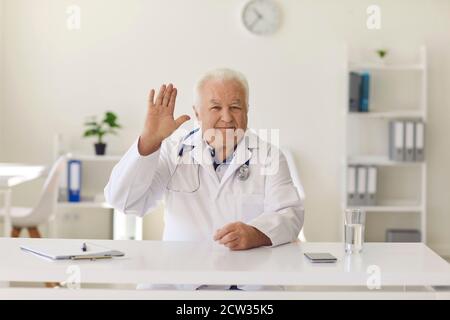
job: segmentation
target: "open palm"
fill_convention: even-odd
[[[151,90],[149,95],[148,108],[144,128],[139,140],[139,150],[142,155],[146,155],[152,153],[158,148],[162,141],[168,137],[185,122],[191,118],[187,115],[183,115],[174,120],[174,111],[177,94],[177,89],[171,84],[167,85],[162,85],[155,101],[155,89]]]

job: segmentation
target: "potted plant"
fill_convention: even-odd
[[[103,141],[103,137],[107,134],[117,134],[116,129],[122,128],[117,122],[117,116],[114,112],[106,111],[104,118],[100,123],[95,116],[91,117],[84,125],[88,127],[84,133],[84,137],[96,136],[98,140],[95,144],[95,149],[96,155],[104,155],[106,150],[106,145]]]
[[[378,59],[378,60],[381,64],[385,64],[385,58],[388,52],[386,49],[380,49],[376,50],[377,55]]]

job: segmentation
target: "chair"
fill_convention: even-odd
[[[304,195],[304,190],[300,182],[299,174],[292,153],[288,148],[282,146],[281,151],[284,155],[287,161],[289,170],[291,175],[294,186],[296,187],[300,196],[300,197],[304,198],[305,194]],[[298,238],[301,242],[305,242],[307,241],[304,234],[304,228],[303,226],[299,234]]]
[[[11,237],[19,237],[22,229],[27,228],[30,238],[39,238],[41,237],[38,226],[55,218],[58,192],[60,178],[65,168],[66,162],[66,156],[62,156],[56,160],[56,161],[52,167],[44,184],[42,193],[38,202],[34,208],[15,207],[11,207],[10,214],[13,228],[11,233]],[[0,219],[3,219],[4,214],[4,210],[0,210]]]

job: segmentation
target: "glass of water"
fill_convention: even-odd
[[[357,253],[361,252],[363,248],[365,228],[365,212],[360,209],[355,208],[353,209],[346,209],[345,212],[344,228],[345,244],[345,251],[348,253]]]

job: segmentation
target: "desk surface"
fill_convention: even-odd
[[[38,166],[22,164],[10,163],[0,163],[0,188],[9,188],[22,183],[33,180],[40,177],[45,173],[46,168],[43,166]]]
[[[179,290],[152,290],[118,289],[114,288],[106,289],[95,289],[59,290],[39,288],[0,288],[0,300],[72,300],[76,299],[91,300],[209,300],[267,300],[271,301],[278,300],[377,300],[403,300],[407,299],[414,300],[450,300],[450,292],[437,292],[432,290],[426,291],[415,291],[369,290],[362,288],[355,290],[350,286],[350,290],[344,290],[340,287],[336,290],[310,290],[306,289],[281,291],[276,291],[264,290],[260,291],[228,290],[201,290],[197,291]]]
[[[67,243],[74,242],[82,244],[82,240],[36,239],[14,239],[2,238],[0,242],[0,251],[2,255],[0,266],[0,281],[66,281],[74,271],[73,264],[79,268],[82,283],[146,283],[187,284],[243,284],[278,285],[333,285],[348,286],[352,285],[363,286],[379,272],[381,285],[403,285],[407,286],[424,285],[450,285],[450,265],[430,249],[421,243],[366,243],[363,254],[349,256],[345,255],[342,243],[292,243],[273,248],[261,248],[245,251],[231,251],[214,243],[137,241],[90,240],[90,242],[126,252],[126,257],[109,260],[85,261],[50,261],[22,251],[18,246],[48,243],[58,241],[63,246]],[[338,262],[334,264],[312,264],[303,256],[303,252],[330,252],[338,258]]]

